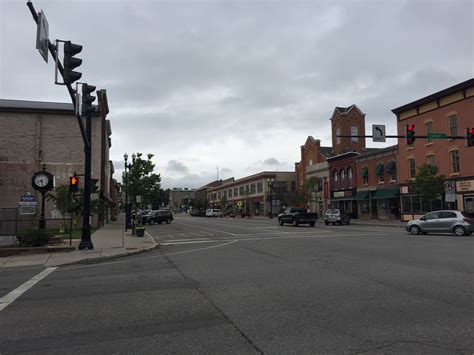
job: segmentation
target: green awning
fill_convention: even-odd
[[[379,189],[378,191],[377,189],[372,199],[381,199],[394,198],[399,196],[399,189]]]
[[[368,176],[368,167],[363,167],[360,173],[361,176],[364,177]]]
[[[387,165],[386,167],[386,171],[389,173],[395,173],[396,171],[396,162],[394,161],[390,161]]]
[[[384,165],[382,164],[378,164],[375,169],[375,175],[379,176],[384,174]]]
[[[369,191],[358,191],[356,195],[353,199],[354,200],[359,201],[364,200],[368,200],[369,198]]]

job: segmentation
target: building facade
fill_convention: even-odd
[[[351,151],[361,152],[366,147],[365,138],[363,137],[356,137],[360,135],[365,136],[365,114],[354,104],[348,107],[336,107],[333,112],[331,119],[330,117],[332,136],[332,155],[336,155]],[[344,137],[337,137],[339,136],[346,136]]]
[[[466,128],[474,126],[474,78],[466,81],[407,104],[392,110],[397,118],[397,125],[398,135],[405,135],[406,124],[414,125],[415,135],[428,135],[433,133],[446,134],[448,139],[429,138],[417,138],[413,145],[408,145],[405,138],[399,139],[398,144],[399,179],[401,198],[401,220],[409,220],[417,217],[434,208],[445,208],[474,211],[474,165],[472,161],[474,154],[474,147],[468,147],[464,138]],[[408,183],[415,180],[418,167],[424,163],[434,165],[438,168],[439,175],[445,175],[445,181],[454,188],[449,190],[450,194],[445,194],[431,206],[427,206],[420,197],[409,189]],[[452,135],[461,139],[449,139]]]
[[[358,218],[365,219],[400,219],[400,205],[398,181],[397,156],[397,145],[377,150],[373,150],[361,154],[355,158],[356,172],[355,170],[357,193],[353,200],[357,201]]]
[[[211,208],[218,208],[238,214],[253,215],[267,216],[270,212],[274,214],[280,211],[285,201],[287,194],[296,191],[295,172],[267,172],[263,172],[232,181],[213,188],[208,191],[208,203]]]
[[[21,217],[31,219],[33,224],[39,218],[41,203],[41,194],[33,189],[31,180],[34,173],[44,169],[54,175],[56,187],[69,184],[69,177],[75,173],[79,174],[80,188],[84,182],[80,174],[84,174],[84,145],[72,104],[1,99],[0,104],[0,209],[17,209],[22,195],[30,193],[35,197],[38,204],[35,215]],[[92,114],[92,178],[98,180],[97,185],[98,189],[97,193],[92,195],[92,199],[99,199],[103,211],[92,218],[92,225],[98,227],[107,219],[112,203],[110,195],[110,180],[113,169],[110,164],[109,151],[111,144],[111,130],[110,121],[106,119],[108,111],[105,91],[97,91],[99,109]],[[46,219],[62,218],[61,214],[56,208],[52,202],[46,202],[45,207]]]
[[[174,212],[186,212],[191,205],[192,207],[192,201],[196,200],[196,189],[180,188],[175,187],[169,191],[169,203],[170,209]]]
[[[357,203],[354,199],[356,195],[357,178],[355,160],[360,154],[359,152],[351,151],[334,156],[327,159],[329,172],[330,202],[331,208],[337,208],[346,212],[353,218],[356,218],[358,214]]]

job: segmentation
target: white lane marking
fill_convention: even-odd
[[[181,236],[185,238],[185,239],[189,239],[188,235],[181,233],[182,234],[178,234]]]
[[[176,240],[172,241],[161,243],[162,246],[179,245],[195,244],[204,243],[219,243],[225,241],[223,240],[191,240],[193,241],[188,240],[184,241],[185,240],[178,241],[174,241]]]
[[[277,226],[270,226],[266,227],[256,227],[256,229],[276,229],[280,227]]]
[[[0,312],[12,303],[19,297],[31,288],[37,283],[53,272],[58,267],[49,267],[44,270],[12,291],[6,295],[0,298]]]
[[[222,247],[233,243],[237,242],[237,240],[234,240],[227,243],[222,244],[214,246],[203,248],[195,249],[186,251],[176,252],[177,253],[163,254],[166,256],[181,254],[193,252],[198,251],[205,250]]]

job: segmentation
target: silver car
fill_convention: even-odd
[[[337,223],[341,225],[345,224],[349,225],[350,223],[350,218],[348,214],[338,209],[328,209],[324,216],[324,221],[327,226],[330,222],[334,225]]]
[[[450,210],[441,210],[428,213],[417,219],[408,222],[406,226],[406,231],[410,232],[413,235],[433,233],[453,233],[457,236],[470,235],[474,230],[474,217],[465,212]]]

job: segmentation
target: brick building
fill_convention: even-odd
[[[455,186],[455,194],[452,200],[443,196],[430,208],[448,208],[474,211],[474,165],[471,161],[474,157],[474,147],[467,147],[465,139],[416,139],[413,145],[406,145],[406,139],[402,138],[398,142],[398,161],[401,198],[402,220],[410,220],[428,211],[430,207],[425,205],[419,196],[408,190],[408,182],[414,179],[417,173],[417,169],[421,164],[425,163],[437,166],[440,174],[445,176],[447,181],[451,181]],[[392,110],[397,118],[397,125],[398,135],[404,135],[406,124],[415,124],[415,135],[427,135],[431,133],[444,133],[450,136],[465,136],[465,128],[474,126],[474,78],[463,82]]]
[[[365,142],[365,138],[357,137],[359,135],[365,135],[365,114],[354,104],[348,107],[337,107],[335,108],[331,118],[332,142],[332,151],[333,155],[337,155],[343,153],[351,151],[361,152],[366,147]],[[340,135],[348,136],[346,137],[336,137]]]
[[[54,175],[56,187],[68,184],[70,175],[84,173],[84,158],[83,141],[72,104],[1,99],[0,104],[0,209],[10,209],[15,211],[19,205],[20,197],[28,192],[32,193],[38,202],[38,207],[34,216],[30,216],[34,222],[39,216],[41,194],[32,188],[31,181],[33,173],[45,169]],[[100,200],[100,214],[94,217],[92,225],[97,227],[103,224],[107,219],[114,202],[111,197],[110,190],[111,176],[113,168],[109,159],[109,151],[111,144],[111,130],[110,121],[106,119],[108,111],[107,100],[105,89],[97,92],[99,108],[92,116],[92,179],[98,179],[97,186],[99,191],[91,198]],[[60,214],[51,201],[45,205],[46,218],[61,218]],[[80,186],[84,184],[80,176]],[[15,213],[15,219],[19,216]]]
[[[358,218],[365,219],[400,219],[399,211],[400,207],[398,182],[397,161],[397,145],[388,147],[363,153],[355,158],[355,170],[357,193],[354,199],[358,205]]]
[[[277,213],[285,202],[285,198],[288,194],[296,191],[295,172],[261,172],[259,173],[226,183],[211,189],[208,192],[208,203],[211,208],[220,208],[224,210],[242,211],[248,215],[268,215],[269,212]],[[270,180],[272,185],[269,185]]]

